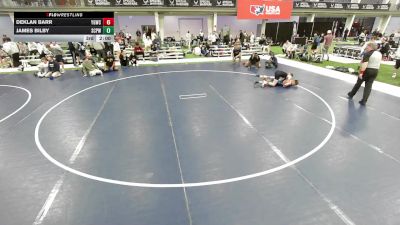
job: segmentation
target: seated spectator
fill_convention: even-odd
[[[46,75],[49,71],[49,64],[47,59],[45,58],[47,57],[43,57],[42,56],[41,61],[38,65],[38,69],[40,70],[34,73],[34,76],[36,76],[40,78],[42,78],[46,76]]]
[[[82,64],[82,68],[83,76],[85,77],[89,75],[90,76],[94,76],[98,75],[103,76],[103,73],[95,63],[93,62],[92,57],[91,55],[87,55],[84,60]]]
[[[55,55],[55,59],[61,66],[61,70],[60,68],[61,73],[64,73],[64,62],[63,58],[64,52],[62,48],[57,43],[53,43],[51,44],[46,46],[51,52],[54,57]]]
[[[135,43],[134,52],[135,57],[136,55],[136,60],[140,54],[141,56],[142,54],[143,61],[144,59],[144,52],[143,48],[139,45],[139,42],[137,42]]]
[[[11,61],[9,57],[8,58],[8,54],[2,49],[0,49],[0,68],[9,68],[13,66]]]
[[[288,46],[286,50],[286,56],[291,59],[293,59],[295,57],[295,53],[297,49],[297,45],[296,44],[292,44]]]
[[[48,57],[47,55],[48,65],[48,70],[49,72],[44,76],[47,78],[56,78],[60,76],[61,76],[60,68],[60,64],[55,60],[54,61],[54,57],[49,55]]]
[[[136,67],[138,66],[137,62],[138,58],[137,58],[136,54],[131,53],[129,57],[129,64],[133,66],[137,66]]]
[[[245,63],[242,64],[246,67],[252,68],[250,67],[252,66],[257,66],[255,67],[260,68],[260,58],[257,53],[253,53],[250,57],[249,59],[250,60]]]
[[[125,51],[123,50],[121,53],[119,58],[121,66],[129,66],[129,56],[127,56]]]
[[[274,67],[275,68],[279,67],[278,66],[278,60],[274,53],[272,51],[270,54],[270,59],[268,59],[265,63],[265,67],[266,69]]]
[[[105,72],[112,71],[117,71],[118,69],[117,65],[116,67],[115,59],[114,55],[109,51],[106,56],[104,60],[104,66],[105,64],[104,68]]]
[[[293,44],[288,40],[283,44],[282,48],[282,52],[286,54],[287,52],[287,48],[291,46]]]

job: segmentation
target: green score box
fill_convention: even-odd
[[[114,32],[114,27],[112,26],[103,26],[103,34],[112,34],[113,36]]]

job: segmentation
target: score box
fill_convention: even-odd
[[[96,35],[96,42],[113,42],[114,38],[114,36],[112,35]]]
[[[84,35],[83,42],[94,42],[96,39],[95,35]]]
[[[114,27],[112,26],[103,26],[103,34],[112,35],[114,34]]]
[[[103,18],[103,26],[114,26],[114,18]]]

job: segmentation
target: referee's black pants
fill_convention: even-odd
[[[363,82],[365,81],[365,86],[362,100],[360,100],[364,103],[366,103],[371,92],[372,86],[372,85],[378,74],[378,69],[367,68],[365,71],[363,76],[361,80],[358,76],[358,78],[356,83],[351,91],[350,93],[349,91],[349,96],[352,97],[356,94],[360,87]]]

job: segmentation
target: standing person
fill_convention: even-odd
[[[137,35],[136,41],[140,41],[141,35],[142,35],[140,30],[138,29],[136,32],[136,37]]]
[[[315,54],[317,50],[318,46],[319,48],[320,42],[320,38],[317,33],[314,34],[313,43],[311,47],[312,53]]]
[[[254,44],[255,40],[255,36],[253,32],[251,32],[250,37],[250,44]]]
[[[186,46],[190,49],[191,40],[191,36],[190,31],[187,31],[187,33],[185,35]]]
[[[244,44],[244,41],[245,37],[243,32],[244,31],[240,30],[239,38],[242,44],[243,42]]]
[[[395,53],[395,57],[394,57],[396,61],[395,65],[394,66],[392,78],[396,78],[397,75],[396,70],[398,70],[400,67],[400,47],[399,45]]]
[[[366,41],[366,35],[363,30],[359,35],[358,38],[359,42],[359,46],[360,45]]]
[[[4,38],[3,50],[12,58],[13,66],[13,67],[17,67],[20,65],[19,58],[20,55],[18,46],[17,45],[14,41],[13,43],[10,38],[6,37],[7,38]]]
[[[349,32],[349,30],[350,29],[346,28],[343,35],[343,41],[347,41],[347,37]]]
[[[373,42],[369,42],[366,47],[360,67],[359,75],[356,83],[353,88],[348,94],[349,99],[352,99],[359,89],[362,83],[365,82],[365,86],[364,90],[363,97],[359,102],[361,105],[365,105],[371,92],[372,85],[378,74],[380,65],[382,59],[382,55],[377,49],[377,44]]]
[[[76,49],[73,43],[72,42],[68,42],[68,50],[69,50],[72,57],[74,67],[75,66],[77,66],[76,57]]]
[[[203,42],[204,40],[204,34],[202,30],[200,30],[199,35],[200,42]]]
[[[328,30],[327,33],[328,34],[324,36],[324,44],[322,50],[322,59],[324,59],[324,56],[326,52],[327,57],[327,61],[329,61],[329,48],[331,47],[333,39],[332,31],[330,30]]]

